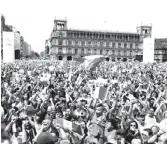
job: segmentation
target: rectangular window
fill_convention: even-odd
[[[81,42],[82,46],[85,46],[85,42],[83,41]]]
[[[72,43],[70,39],[68,42],[69,45],[72,45]]]
[[[81,46],[81,41],[78,41],[78,45]]]
[[[133,44],[130,44],[130,48],[133,48]]]
[[[97,49],[94,49],[94,54],[97,54]]]
[[[121,43],[118,43],[118,47],[121,48]]]
[[[100,55],[104,54],[103,53],[103,50],[101,48],[100,50]]]
[[[137,45],[136,43],[135,48],[138,48],[138,44]]]
[[[107,42],[107,47],[110,47],[110,42]],[[112,44],[111,45],[112,47]]]
[[[112,52],[113,56],[115,52],[113,49]]]
[[[121,50],[121,56],[125,55],[124,54],[123,50],[122,52]]]
[[[75,45],[75,41],[72,41],[72,45]]]
[[[106,42],[103,42],[103,46],[106,47]]]
[[[119,51],[118,49],[118,55],[122,54],[121,53],[120,49]]]
[[[78,49],[75,49],[75,54],[79,53],[78,52]]]
[[[94,46],[94,42],[91,42],[92,48]]]
[[[127,43],[125,43],[124,46],[124,48],[127,48]]]
[[[99,47],[100,46],[100,42],[97,42],[97,46]]]
[[[115,43],[112,43],[112,47],[114,48],[115,47]]]
[[[62,52],[62,48],[59,48],[58,51],[61,52]]]
[[[91,52],[90,48],[89,50],[88,48],[88,54],[92,53]]]
[[[68,53],[71,53],[72,51],[70,47],[68,50]]]
[[[59,39],[58,42],[59,45],[63,45],[63,40]]]

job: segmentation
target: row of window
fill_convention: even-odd
[[[155,54],[154,59],[162,59],[164,57],[161,55],[156,55]]]
[[[156,50],[155,49],[154,54],[167,54],[167,50]]]
[[[76,49],[68,48],[66,51],[66,53],[77,54],[81,53],[88,54],[101,54],[99,55],[106,54],[111,54],[125,56],[131,56],[136,54],[136,52],[134,51],[129,51],[123,50],[125,51],[115,50],[107,50],[109,49],[105,50],[101,49],[100,50],[94,49],[93,50],[89,49],[81,49],[79,52],[78,49]],[[63,52],[62,48],[59,48],[58,51],[59,53],[63,53]]]
[[[163,56],[165,55],[154,55],[154,59],[167,59],[167,55]]]
[[[72,33],[68,32],[67,35],[67,37],[72,38],[80,38],[95,39],[104,39],[115,40],[119,40],[134,41],[138,41],[140,40],[140,36],[138,35],[132,35],[116,34],[108,34],[92,33],[83,33],[85,32],[81,33],[83,32],[78,33],[80,32],[76,33]]]
[[[55,39],[52,44],[61,45],[65,45],[65,43],[70,46],[76,46],[91,47],[96,47],[94,46],[101,47],[111,47],[116,48],[114,47],[118,48],[116,47],[123,48],[138,48],[138,44],[132,43],[128,44],[130,43],[123,43],[119,42],[121,43],[113,42],[100,42],[84,41],[77,41],[67,40],[66,43],[64,39],[64,41],[59,39],[60,40],[57,40]]]

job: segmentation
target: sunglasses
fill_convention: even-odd
[[[137,126],[134,124],[129,125],[132,127],[132,126],[135,127]]]

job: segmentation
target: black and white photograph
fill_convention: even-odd
[[[1,22],[1,104],[0,109],[1,119],[1,144],[167,144],[167,0],[0,0]]]

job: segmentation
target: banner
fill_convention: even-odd
[[[92,85],[96,85],[98,87],[103,86],[108,83],[108,79],[99,78],[96,80],[89,80],[89,84]]]
[[[150,63],[148,62],[153,63],[154,61],[154,40],[155,42],[154,38],[144,38],[143,41],[143,62],[146,63]]]
[[[6,63],[14,63],[15,61],[14,45],[14,33],[12,32],[3,32],[3,62]]]
[[[80,134],[78,135],[82,135],[82,133],[81,126],[75,123],[61,118],[58,118],[53,120],[53,124],[56,128],[56,125],[59,125],[63,128],[74,132]]]
[[[107,88],[105,87],[96,87],[96,88],[93,95],[92,94],[93,98],[98,99],[104,100],[106,96],[107,92]]]

